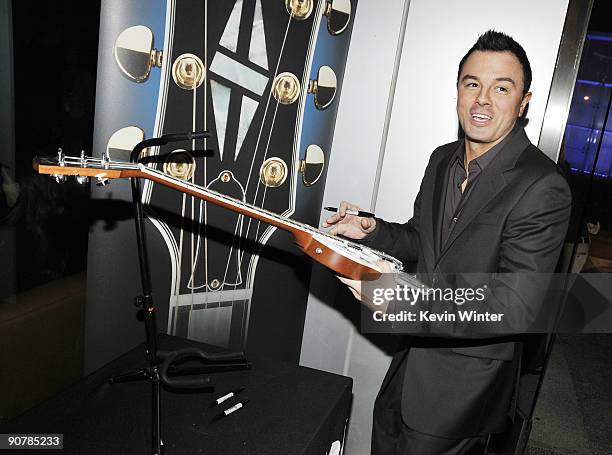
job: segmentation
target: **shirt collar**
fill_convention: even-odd
[[[482,170],[493,161],[493,160],[510,140],[522,127],[517,122],[512,129],[503,140],[482,155],[470,162],[470,165],[477,165]],[[459,142],[459,144],[452,157],[451,164],[458,160],[460,165],[464,168],[465,140]]]

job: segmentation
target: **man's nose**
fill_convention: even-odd
[[[477,95],[476,99],[476,103],[480,105],[486,105],[490,104],[490,98],[489,93],[487,89],[483,87],[484,88],[481,88]]]

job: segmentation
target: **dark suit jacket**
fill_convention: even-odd
[[[523,129],[519,128],[495,158],[481,173],[447,242],[440,246],[440,235],[449,160],[460,143],[454,142],[437,148],[431,156],[414,205],[414,217],[404,224],[392,223],[377,219],[377,228],[363,242],[408,263],[416,263],[418,272],[430,275],[435,286],[437,278],[447,273],[554,272],[567,228],[571,202],[569,187],[555,163],[530,143]],[[418,431],[443,437],[460,438],[503,431],[516,377],[514,360],[516,343],[503,338],[472,336],[466,332],[459,339],[456,334],[443,334],[439,337],[412,337],[407,340],[411,349],[399,352],[394,358],[381,388],[381,393],[394,373],[403,372],[402,415],[405,424]],[[492,308],[514,306],[519,318],[528,319],[532,313],[520,295],[524,287],[510,280],[495,283],[496,291],[489,296],[487,302]]]

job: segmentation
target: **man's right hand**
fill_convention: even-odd
[[[336,213],[332,215],[323,223],[323,227],[331,227],[330,232],[333,235],[341,235],[345,237],[358,240],[362,239],[372,232],[373,232],[376,226],[376,220],[373,218],[361,217],[347,214],[346,209],[363,210],[359,207],[346,201],[342,201]]]

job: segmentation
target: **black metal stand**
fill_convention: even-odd
[[[165,453],[161,437],[160,394],[161,383],[175,389],[194,389],[211,392],[214,388],[209,377],[195,376],[194,373],[206,373],[251,368],[243,354],[208,353],[197,347],[189,347],[173,351],[159,350],[159,341],[155,315],[156,309],[153,303],[151,282],[144,222],[144,212],[141,200],[140,182],[138,178],[131,178],[132,197],[135,210],[135,224],[142,291],[142,295],[136,296],[134,304],[142,309],[146,336],[146,356],[149,363],[148,367],[114,376],[108,379],[111,384],[138,380],[148,380],[152,385],[152,455],[164,455]],[[143,141],[136,145],[131,154],[130,161],[136,164],[139,160],[141,151],[148,147],[164,145],[170,142],[197,139],[209,136],[207,132],[197,133],[171,134]],[[186,359],[197,359],[199,363],[197,367],[189,369],[178,369],[175,364]],[[177,377],[188,373],[189,377]]]

